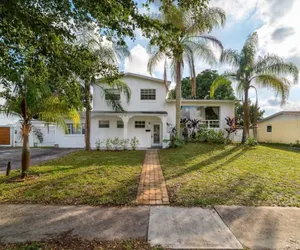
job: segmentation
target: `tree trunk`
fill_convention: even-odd
[[[85,149],[86,151],[90,151],[91,149],[90,140],[90,136],[91,124],[90,126],[91,120],[91,107],[90,102],[91,98],[90,89],[90,84],[86,80],[84,88],[85,94],[85,110],[86,108],[85,117]]]
[[[25,179],[26,173],[29,169],[30,165],[30,151],[29,138],[30,128],[30,124],[27,123],[27,121],[24,121],[23,125],[22,123],[22,129],[23,147],[22,152],[21,163],[22,171],[21,176],[22,180],[24,177]]]
[[[244,110],[244,119],[243,134],[242,143],[244,143],[248,140],[249,136],[249,132],[250,118],[250,114],[248,98],[249,90],[248,85],[245,89],[245,93],[244,106],[243,104]]]
[[[176,135],[179,139],[181,136],[180,126],[181,112],[181,62],[177,60],[176,65]]]
[[[258,121],[257,123],[258,113],[258,101],[256,100],[255,108],[254,112],[253,121],[253,136],[256,141],[257,141],[257,127]]]

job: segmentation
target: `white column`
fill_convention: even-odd
[[[167,116],[163,116],[161,117],[162,125],[162,138],[163,140],[168,139],[169,139],[167,131]],[[169,143],[167,143],[163,141],[162,143],[162,147],[165,148],[167,148]]]
[[[123,132],[123,138],[126,139],[128,138],[128,122],[130,118],[128,115],[123,115],[125,116],[120,116],[120,117],[122,120],[124,125]]]

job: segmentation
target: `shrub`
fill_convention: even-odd
[[[290,145],[291,147],[295,147],[300,148],[300,141],[298,140],[296,140],[294,144],[292,142]]]
[[[101,145],[102,145],[104,141],[102,141],[99,139],[97,139],[95,143],[96,149],[98,151],[100,151]]]
[[[120,141],[120,145],[124,151],[127,149],[127,146],[129,142],[129,139],[121,139]]]
[[[111,139],[111,143],[115,150],[118,150],[120,143],[120,139],[118,137],[114,137],[116,138]]]
[[[185,142],[181,139],[175,136],[171,136],[171,138],[169,139],[164,139],[165,144],[166,143],[169,143],[169,147],[172,148],[176,148],[182,146],[184,143]]]
[[[136,150],[137,146],[140,144],[138,139],[135,137],[130,140],[130,144],[132,148],[132,150]]]
[[[111,144],[111,139],[109,138],[105,140],[105,145],[107,150],[110,150]]]
[[[258,145],[258,143],[253,137],[249,137],[245,143],[245,145],[247,145],[249,147],[254,147]]]
[[[197,137],[201,142],[216,143],[221,143],[219,144],[225,143],[225,140],[223,132],[221,130],[217,131],[211,129],[203,128],[198,131]]]

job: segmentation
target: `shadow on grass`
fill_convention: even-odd
[[[31,169],[32,174],[40,173],[40,177],[34,181],[26,181],[22,183],[6,183],[8,179],[4,177],[0,179],[0,184],[3,190],[3,195],[0,194],[0,202],[19,203],[64,204],[114,205],[133,204],[136,198],[141,167],[144,156],[144,152],[139,152],[131,153],[112,153],[96,152],[88,153],[84,152],[80,153],[76,153],[59,159],[50,161]]]
[[[285,144],[265,143],[260,143],[260,146],[269,148],[274,149],[282,150],[285,151],[289,152],[296,153],[300,154],[300,148],[295,147],[291,147],[290,145]]]

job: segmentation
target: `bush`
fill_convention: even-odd
[[[124,151],[127,149],[127,146],[129,142],[129,139],[121,139],[120,141],[120,145]]]
[[[249,137],[245,143],[245,145],[247,145],[249,147],[254,147],[258,145],[258,143],[253,137]]]
[[[300,148],[300,141],[298,140],[296,140],[294,144],[292,142],[290,145],[291,147],[295,147]]]
[[[169,147],[172,148],[176,148],[182,146],[184,143],[185,142],[181,139],[175,136],[171,136],[171,138],[169,139],[164,139],[165,144],[166,143],[169,143]]]
[[[118,151],[118,148],[120,144],[120,139],[118,137],[114,137],[116,138],[111,139],[111,143],[116,151],[117,149]]]
[[[225,140],[223,132],[221,130],[217,131],[211,129],[203,128],[199,130],[197,134],[197,138],[202,142],[213,143],[218,143],[220,144],[225,143]]]
[[[138,139],[135,137],[130,140],[130,144],[132,148],[132,150],[136,150],[137,146],[140,144]]]
[[[106,150],[110,150],[111,144],[111,139],[109,138],[105,140],[105,142]]]
[[[95,143],[96,149],[98,151],[100,151],[101,145],[102,143],[103,145],[103,141],[102,141],[99,139],[97,139]]]

